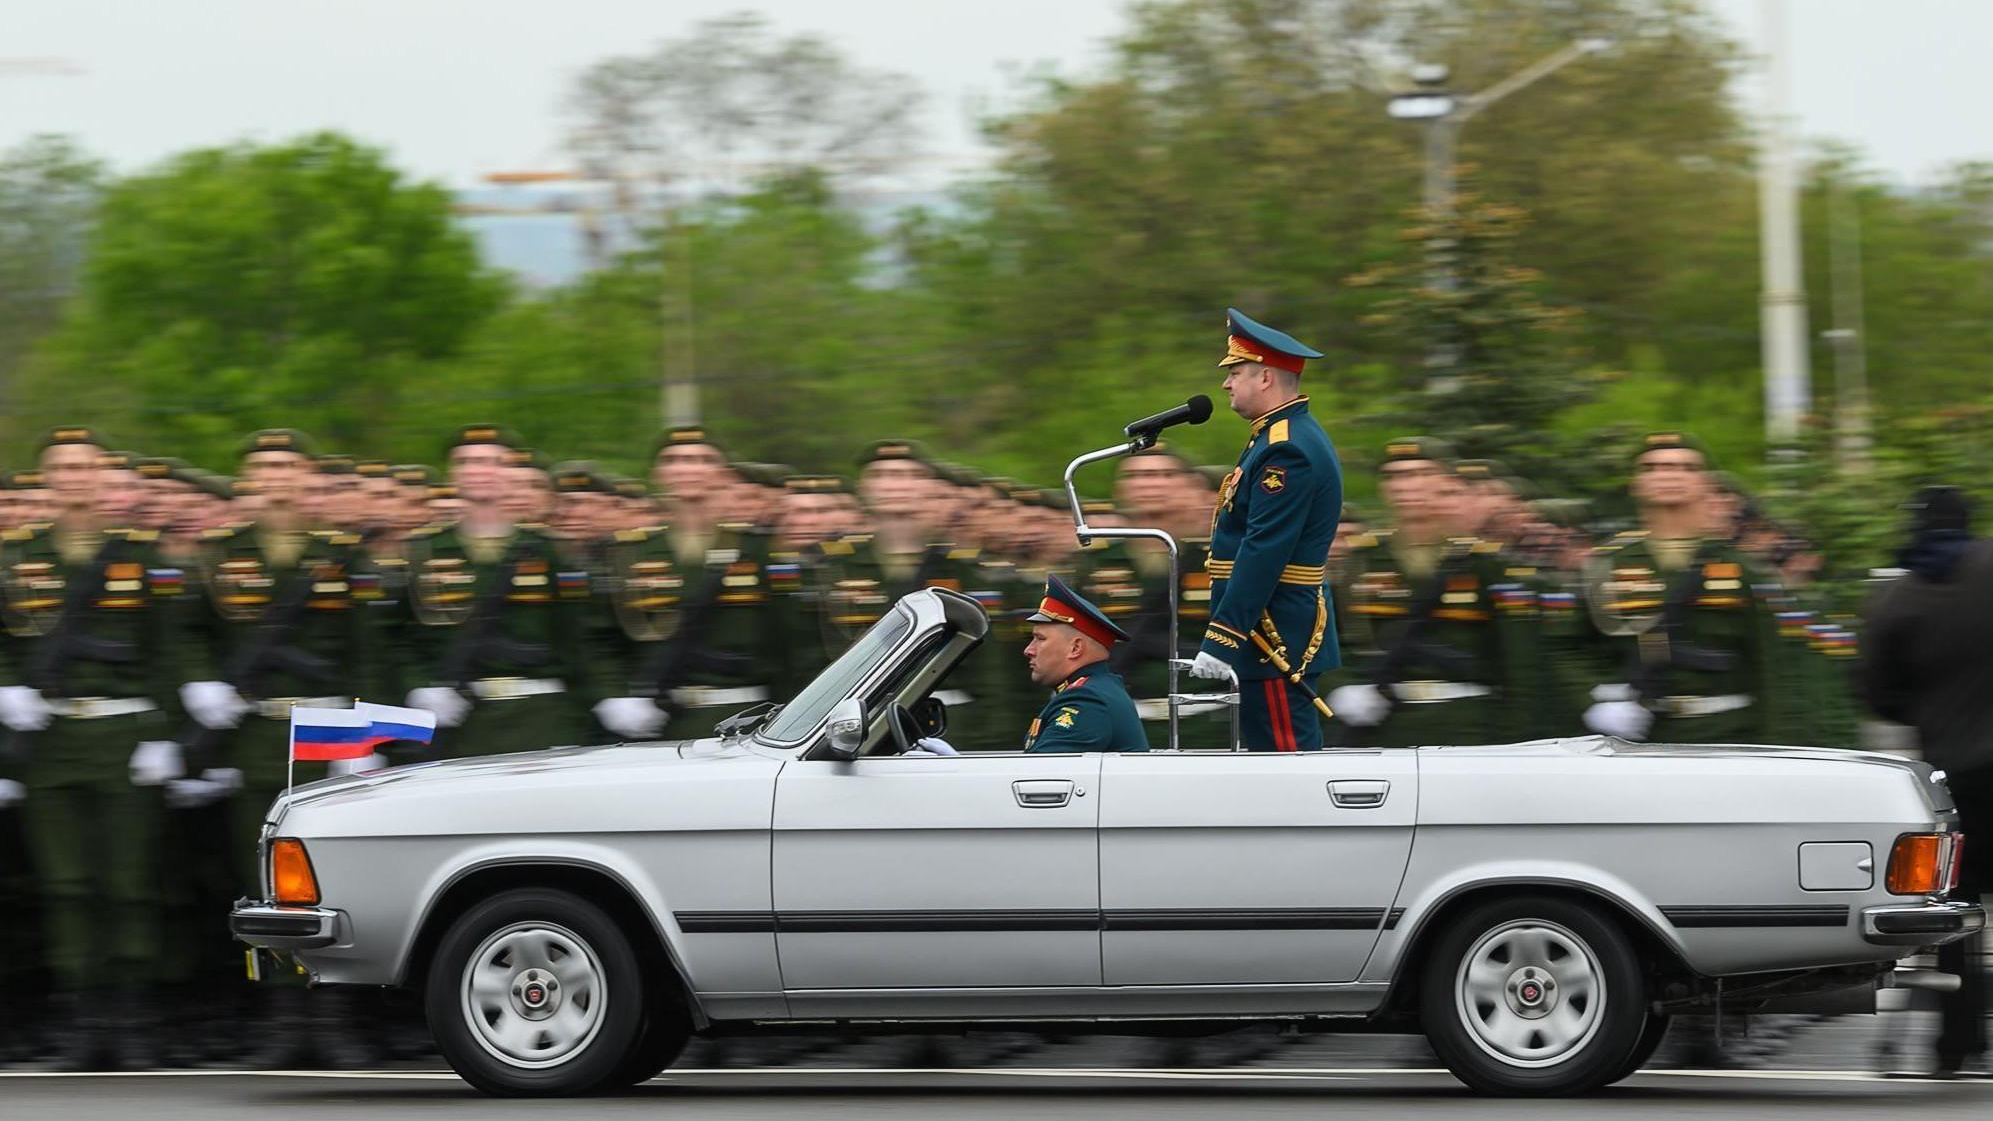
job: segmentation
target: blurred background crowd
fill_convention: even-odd
[[[453,191],[408,173],[384,147],[335,131],[198,148],[116,169],[78,136],[31,136],[0,152],[0,452],[6,622],[0,765],[0,983],[48,1013],[0,1019],[0,1057],[66,1066],[363,1064],[398,1044],[338,993],[307,1008],[279,962],[246,959],[219,927],[229,899],[257,890],[252,844],[261,809],[286,780],[281,733],[290,704],[358,696],[437,711],[435,756],[711,732],[732,712],[783,699],[908,589],[945,586],[982,599],[997,627],[947,698],[958,749],[1013,749],[1037,706],[1013,617],[1056,571],[1132,630],[1119,664],[1160,747],[1169,572],[1154,549],[1077,547],[1058,469],[1136,418],[1213,387],[1222,307],[1233,303],[1324,348],[1305,385],[1342,454],[1351,500],[1328,565],[1345,665],[1322,682],[1339,712],[1330,743],[1474,742],[1605,731],[1635,739],[1907,746],[1916,688],[1864,656],[1863,603],[1883,584],[1943,571],[1969,498],[1993,472],[1993,165],[1965,158],[1907,186],[1849,143],[1794,138],[1772,73],[1762,116],[1740,94],[1756,63],[1711,6],[1691,0],[1161,0],[1131,6],[1092,72],[1027,74],[976,119],[991,158],[944,182],[905,186],[923,153],[921,89],[824,38],[737,13],[584,66],[563,90],[561,156]],[[1080,483],[1097,522],[1163,526],[1188,543],[1176,590],[1193,640],[1209,593],[1198,544],[1242,433],[1225,417]],[[1227,711],[1192,703],[1181,728],[1186,747],[1228,743]],[[552,230],[559,249],[519,265],[521,229]],[[0,80],[41,81],[48,64],[0,59]],[[235,994],[241,1013],[213,1023],[209,993]],[[1940,482],[1958,502],[1904,501]]]

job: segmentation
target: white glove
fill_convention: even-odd
[[[164,800],[168,808],[183,809],[196,808],[214,803],[232,794],[242,786],[242,771],[234,768],[211,768],[204,771],[200,777],[192,779],[173,779],[166,782]]]
[[[236,727],[250,707],[230,684],[218,681],[192,681],[183,684],[179,691],[182,703],[190,715],[205,728],[219,730]]]
[[[944,740],[939,737],[924,737],[915,741],[914,748],[915,752],[922,752],[938,756],[958,756],[960,753]]]
[[[0,688],[0,723],[13,730],[26,732],[46,729],[52,720],[53,710],[38,690],[26,686],[12,685]]]
[[[1389,714],[1392,703],[1375,684],[1359,684],[1337,687],[1324,699],[1339,720],[1353,727],[1373,727],[1381,723]]]
[[[435,713],[439,727],[458,727],[470,711],[471,705],[457,690],[442,685],[413,689],[405,699],[408,706],[423,709]]]
[[[1653,714],[1639,703],[1628,700],[1596,702],[1583,713],[1583,721],[1588,728],[1602,734],[1635,741],[1644,739],[1654,719]]]
[[[357,759],[341,759],[328,761],[328,774],[332,776],[348,775],[383,769],[391,766],[385,756],[376,753]]]
[[[17,781],[8,779],[0,779],[0,809],[5,809],[17,804],[24,800],[26,796],[25,787]]]
[[[610,697],[597,702],[592,710],[599,722],[613,733],[632,740],[650,739],[661,732],[669,716],[646,697]]]
[[[1198,652],[1189,669],[1190,674],[1194,677],[1236,684],[1237,676],[1232,667],[1222,660],[1207,652]]]
[[[174,741],[145,741],[138,744],[128,762],[130,781],[134,786],[159,786],[172,779],[180,778],[184,773],[181,746]]]

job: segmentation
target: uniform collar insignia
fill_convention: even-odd
[[[1305,408],[1310,398],[1303,394],[1277,407],[1258,418],[1251,424],[1250,435],[1256,436],[1275,419],[1283,413],[1292,410],[1298,411],[1296,406]]]

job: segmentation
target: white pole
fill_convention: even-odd
[[[1803,285],[1798,224],[1798,201],[1791,152],[1790,121],[1788,113],[1788,59],[1783,0],[1761,0],[1765,39],[1765,106],[1759,180],[1761,235],[1761,350],[1765,381],[1765,407],[1768,444],[1774,449],[1796,441],[1801,419],[1811,406],[1806,296]]]

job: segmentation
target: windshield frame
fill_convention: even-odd
[[[942,622],[941,613],[931,593],[916,592],[902,599],[863,636],[815,676],[778,716],[754,732],[753,739],[766,746],[786,750],[809,745],[821,737],[833,708],[845,698],[863,693],[876,685],[883,675],[897,665],[910,647]],[[803,734],[794,738],[777,738],[770,734],[771,728],[819,684],[832,679],[847,662],[856,662],[864,666],[851,687],[825,699],[821,709]],[[895,622],[903,623],[905,628],[890,644],[867,655],[863,650],[872,636]]]

